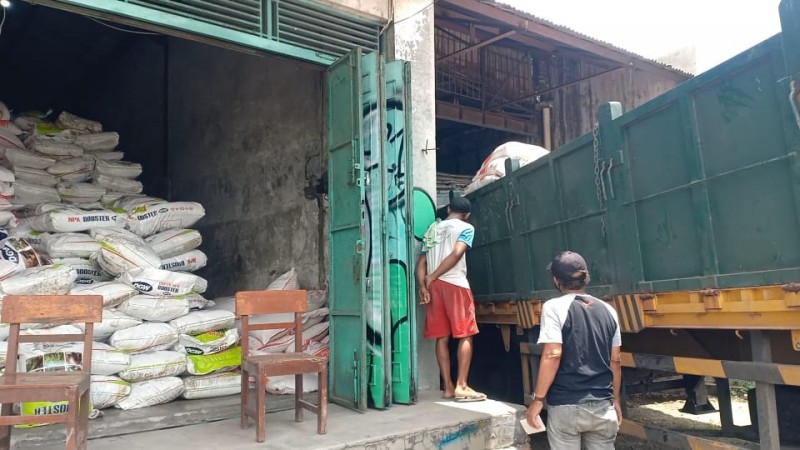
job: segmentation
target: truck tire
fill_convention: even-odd
[[[800,415],[800,387],[780,385],[775,386],[777,402],[779,434],[782,446],[787,445],[800,445]],[[751,421],[755,432],[758,433],[758,420],[756,390],[751,388],[747,394],[748,403]]]

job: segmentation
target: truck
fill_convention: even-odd
[[[757,384],[751,399],[752,418],[763,449],[775,449],[792,436],[791,423],[778,413],[780,406],[800,397],[800,149],[800,0],[783,0],[780,5],[781,33],[627,113],[618,102],[601,105],[592,131],[521,168],[507,160],[506,176],[467,195],[474,205],[471,220],[478,232],[467,260],[479,324],[499,326],[507,352],[512,341],[519,345],[524,392],[529,395],[536,372],[536,340],[543,301],[557,296],[546,266],[563,249],[577,251],[586,258],[592,278],[590,293],[614,305],[619,315],[623,337],[623,365],[630,369],[683,374],[695,386],[688,393],[702,394],[705,376],[716,378],[723,431],[733,432],[728,379],[751,380]],[[622,431],[653,437],[681,448],[687,440],[673,432],[649,430],[626,421]],[[703,399],[690,396],[687,406],[703,409]]]

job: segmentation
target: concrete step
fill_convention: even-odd
[[[397,405],[384,411],[371,410],[363,414],[334,405],[329,406],[328,435],[316,435],[316,417],[306,411],[305,423],[294,423],[294,411],[285,411],[267,414],[267,443],[261,444],[255,443],[255,428],[253,424],[246,431],[240,428],[238,418],[147,432],[133,430],[128,434],[90,440],[89,450],[116,450],[121,448],[133,450],[154,450],[182,448],[199,450],[208,448],[278,450],[303,449],[336,450],[346,449],[381,450],[429,449],[444,450],[524,449],[529,441],[518,422],[524,415],[524,407],[489,400],[475,403],[459,403],[441,400],[438,393],[424,393],[419,404],[408,406]],[[29,445],[15,448],[35,448],[39,450],[63,449],[63,440],[56,445]],[[184,417],[190,422],[198,423],[190,417]],[[114,426],[121,431],[125,426]]]

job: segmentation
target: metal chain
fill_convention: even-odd
[[[599,158],[599,123],[596,122],[592,130],[593,142],[593,150],[594,172],[597,198],[601,209],[603,208],[603,199],[601,187],[601,172]]]
[[[602,181],[601,178],[602,177],[599,157],[599,122],[596,122],[592,130],[593,142],[593,156],[596,193],[601,212],[604,208],[604,203],[603,194],[601,186]],[[604,215],[601,215],[601,232],[604,237],[606,236],[606,231]]]

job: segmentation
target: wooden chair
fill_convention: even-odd
[[[93,324],[102,321],[103,296],[12,296],[3,298],[1,316],[3,322],[10,324],[5,374],[0,380],[0,449],[6,450],[10,448],[12,425],[65,423],[67,428],[66,441],[67,450],[86,449],[90,408],[90,379],[92,352]],[[17,373],[18,344],[23,343],[75,342],[83,340],[82,370],[78,372]],[[20,335],[20,323],[51,323],[56,322],[85,323],[85,334],[39,335]],[[67,413],[30,416],[12,416],[12,408],[15,403],[38,401],[66,401],[70,401]]]
[[[252,291],[236,293],[236,315],[241,317],[242,334],[241,411],[241,425],[243,429],[248,428],[250,417],[257,423],[257,442],[265,442],[266,410],[266,387],[268,376],[295,375],[295,421],[303,422],[303,408],[318,415],[318,434],[326,434],[327,410],[327,358],[303,354],[302,323],[302,314],[308,309],[308,296],[306,291]],[[265,355],[249,356],[249,332],[257,330],[282,329],[291,328],[295,330],[295,353],[277,353]],[[304,373],[318,373],[319,381],[319,405],[317,406],[303,400],[303,377]],[[294,322],[249,325],[249,315],[277,314],[282,313],[294,313]],[[249,378],[251,374],[256,377],[256,409],[251,409],[248,404],[249,396]]]

